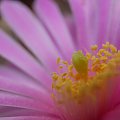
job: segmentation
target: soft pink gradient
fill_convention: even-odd
[[[8,35],[2,30],[0,30],[0,55],[4,58],[9,61],[9,64],[0,66],[0,119],[3,120],[120,120],[120,76],[111,79],[112,82],[108,84],[104,98],[104,103],[100,101],[95,105],[91,104],[89,100],[87,102],[85,106],[76,106],[72,105],[67,107],[70,109],[63,108],[59,109],[53,101],[50,95],[51,91],[51,72],[56,71],[57,67],[56,64],[56,60],[58,56],[66,60],[70,61],[72,54],[75,50],[81,49],[84,51],[89,50],[91,44],[98,44],[99,48],[105,41],[109,41],[115,45],[120,49],[120,37],[119,33],[120,27],[120,0],[68,0],[68,2],[72,11],[72,15],[63,16],[59,8],[56,3],[52,0],[36,0],[33,7],[35,14],[28,9],[25,5],[18,1],[5,0],[1,2],[0,9],[1,14],[2,12],[2,17],[10,27],[24,45],[26,46],[27,50],[17,42],[12,37]],[[77,111],[78,107],[81,107],[79,112]],[[69,114],[73,114],[72,118]],[[100,93],[101,97],[103,95]]]

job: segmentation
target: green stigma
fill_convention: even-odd
[[[81,52],[83,51],[78,51],[74,53],[73,52],[72,58],[72,62],[76,70],[81,76],[83,79],[86,79],[88,75],[88,58],[87,60],[86,56],[83,56],[85,55]]]

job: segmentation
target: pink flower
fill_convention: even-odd
[[[0,119],[3,120],[120,120],[120,94],[119,96],[120,88],[120,42],[119,38],[120,12],[120,0],[69,0],[70,7],[72,11],[72,15],[66,16],[62,15],[58,7],[53,0],[36,0],[34,4],[35,15],[24,5],[18,1],[5,0],[1,3],[0,10],[3,18],[20,40],[20,43],[14,40],[11,36],[0,30],[0,56],[8,60],[9,64],[3,65],[0,66]],[[82,51],[75,52],[77,50],[83,50]],[[60,59],[66,60],[64,62]]]

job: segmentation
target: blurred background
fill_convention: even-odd
[[[67,14],[70,13],[69,4],[68,6],[67,0],[54,0],[59,6],[61,10],[63,13],[63,14]],[[0,28],[1,28],[9,34],[13,36],[15,39],[19,41],[15,34],[14,34],[5,22],[2,18],[1,13],[0,12]],[[32,8],[33,2],[36,0],[18,0],[20,1],[27,6],[32,10]],[[0,64],[2,64],[6,63],[6,62],[0,55]],[[0,5],[2,1],[11,1],[9,0],[0,0]],[[15,1],[19,1],[17,0],[12,0]]]

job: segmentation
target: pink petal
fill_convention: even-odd
[[[75,22],[76,23],[75,27],[76,25],[77,37],[78,46],[80,49],[84,49],[84,47],[87,49],[89,49],[89,46],[90,42],[93,42],[89,40],[88,37],[87,30],[87,26],[86,26],[87,24],[85,10],[87,9],[87,5],[85,3],[88,1],[80,0],[69,0],[70,5],[73,13]]]
[[[13,107],[4,106],[0,106],[0,114],[1,112],[0,117],[7,117],[20,116],[32,116],[30,115],[35,116],[48,115],[39,111],[32,110],[19,108]]]
[[[120,51],[120,27],[117,33],[117,36],[115,42],[116,40],[115,44],[116,46]]]
[[[1,8],[2,16],[10,26],[16,34],[20,37],[22,41],[44,64],[47,67],[51,70],[53,70],[57,67],[54,65],[58,56],[60,56],[57,50],[51,40],[51,39],[46,32],[46,31],[42,25],[36,18],[28,8],[21,3],[17,1],[3,1],[1,5]]]
[[[113,78],[112,82],[113,81],[111,86],[112,86],[111,89],[110,89],[108,92],[110,92],[112,94],[108,96],[111,96],[111,101],[109,100],[108,104],[109,103],[109,106],[111,106],[111,108],[112,108],[117,105],[120,104],[120,95],[119,95],[120,94],[120,75],[116,77]],[[113,91],[112,93],[111,91]],[[110,91],[110,90],[112,90]],[[110,102],[110,103],[109,103]]]
[[[120,120],[120,105],[117,106],[112,110],[106,113],[101,120]]]
[[[44,92],[43,94],[42,92],[29,87],[27,85],[21,84],[18,82],[20,84],[14,83],[15,82],[11,79],[13,78],[0,78],[0,90],[2,90],[10,92],[24,96],[30,97],[34,99],[41,100],[42,100],[45,95],[46,97],[47,98],[47,96]],[[47,99],[49,101],[50,97],[49,99]]]
[[[73,18],[73,16],[69,16],[71,15],[67,16],[69,15],[65,16],[65,21],[69,30],[70,33],[74,41],[73,41],[76,47],[77,47],[77,39],[76,35],[75,22]]]
[[[35,100],[29,97],[26,97],[15,94],[10,93],[2,91],[0,93],[0,105],[5,106],[16,107],[20,108],[24,108],[34,110],[43,112],[48,113],[56,114],[57,113],[56,108],[52,107],[51,107],[47,105],[43,102],[39,100]]]
[[[68,61],[71,57],[72,52],[73,54],[74,49],[73,40],[72,42],[72,37],[71,37],[66,25],[63,17],[57,5],[51,0],[37,0],[35,3],[35,7],[34,7],[37,14],[42,21],[45,25],[47,29],[48,29],[52,36],[55,40],[55,41],[58,45],[60,49],[64,55],[64,56],[68,58]]]
[[[32,117],[27,116],[29,117],[25,116],[19,116],[15,117],[1,117],[2,120],[61,120],[59,118],[53,117],[44,116],[40,117],[34,117],[30,116]]]
[[[18,44],[14,42],[14,40],[1,31],[0,32],[0,55],[2,56],[11,62],[22,70],[29,75],[36,79],[40,82],[42,82],[45,86],[49,87],[51,86],[51,82],[49,77],[47,73],[48,72],[45,72],[44,68],[42,68],[40,64],[26,51]]]
[[[118,1],[110,0],[98,0],[98,5],[99,13],[98,11],[99,22],[98,27],[99,31],[98,36],[98,44],[101,44],[105,42],[106,41],[110,41],[112,43],[117,45],[118,40],[117,37],[118,32],[120,28],[119,26],[120,22],[119,23],[120,19],[119,15],[120,9],[120,2],[117,0]]]
[[[0,68],[0,78],[4,78],[11,79],[11,83],[12,82],[19,84],[23,84],[27,86],[32,88],[33,89],[38,90],[42,92],[46,92],[46,89],[42,87],[40,83],[39,83],[31,77],[27,75],[18,69],[14,66],[12,65],[7,65],[9,64],[5,65],[1,65]]]
[[[120,12],[120,1],[118,0],[117,1],[113,1],[111,5],[112,7],[111,14],[110,15],[110,19],[109,17],[110,21],[110,23],[109,27],[110,25],[109,30],[109,36],[110,42],[117,45],[118,42],[119,44],[120,40],[118,38],[117,40],[117,35],[119,31],[120,27],[120,14],[119,16]]]
[[[106,41],[108,41],[108,33],[109,27],[111,23],[110,22],[110,12],[111,14],[110,10],[112,10],[112,5],[111,4],[112,0],[98,0],[97,4],[99,5],[97,6],[99,10],[98,14],[99,20],[98,26],[99,24],[98,29],[99,29],[98,34],[98,44],[101,44],[105,42]]]
[[[31,77],[27,76],[17,69],[16,69],[12,67],[7,67],[3,66],[5,67],[0,67],[0,90],[2,90],[18,94],[25,96],[26,96],[30,97],[34,99],[43,101],[44,103],[53,107],[53,102],[50,96],[50,93],[46,93],[48,92],[44,89],[43,89],[41,85],[36,82]]]
[[[0,113],[0,118],[5,117],[11,118],[10,117],[12,118],[16,117],[20,118],[18,117],[23,118],[23,117],[30,118],[30,117],[33,118],[31,117],[36,118],[34,117],[39,118],[37,117],[41,118],[45,117],[50,118],[56,118],[57,120],[58,116],[59,115],[51,114],[50,114],[46,112],[46,113],[41,111],[37,111],[28,109],[25,109],[13,107],[10,107],[6,106],[8,107],[2,106],[0,106],[0,111],[1,115]]]

